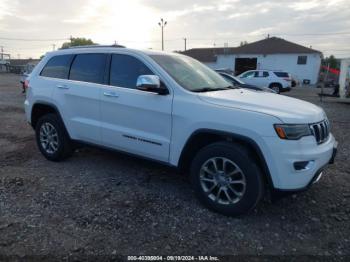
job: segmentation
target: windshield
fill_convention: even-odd
[[[150,57],[158,63],[176,82],[184,88],[190,91],[195,92],[205,92],[228,89],[230,86],[228,82],[224,79],[217,73],[212,70],[198,61],[192,58],[186,56],[174,55],[150,55]]]

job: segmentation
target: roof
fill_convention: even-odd
[[[179,54],[172,52],[163,51],[149,50],[150,49],[143,50],[127,48],[118,48],[111,46],[92,46],[84,47],[86,46],[82,46],[78,48],[73,48],[61,49],[54,51],[47,52],[46,55],[51,56],[62,54],[74,54],[87,53],[91,53],[92,51],[98,53],[105,53],[103,52],[112,53],[123,53],[127,54],[132,53],[136,54],[155,55],[179,55]]]
[[[302,54],[317,53],[321,54],[321,52],[283,39],[275,37],[271,37],[258,41],[238,47],[209,48],[198,48],[190,49],[182,53],[203,62],[215,62],[217,55],[249,54],[265,55],[272,54]]]

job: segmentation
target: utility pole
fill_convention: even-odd
[[[183,38],[184,42],[184,51],[188,50],[187,49],[187,38]]]
[[[3,50],[4,46],[0,46],[1,48],[1,60],[3,60],[3,56],[4,52]]]
[[[164,28],[167,24],[167,21],[164,21],[162,17],[160,21],[158,24],[161,28],[162,44],[162,51],[164,51]]]

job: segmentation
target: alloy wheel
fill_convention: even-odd
[[[226,205],[235,204],[240,201],[243,197],[246,190],[246,179],[244,174],[237,164],[236,164],[228,158],[220,157],[209,158],[201,167],[200,172],[200,184],[205,194],[213,201],[220,204]]]
[[[40,128],[40,133],[39,140],[40,138],[40,143],[43,149],[49,154],[54,154],[58,149],[59,144],[58,135],[56,128],[51,124],[47,122],[44,122]]]

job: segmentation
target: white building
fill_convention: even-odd
[[[316,84],[319,74],[321,63],[322,53],[319,51],[290,42],[280,38],[272,37],[238,47],[208,48],[197,48],[186,50],[183,54],[190,56],[204,63],[214,69],[230,69],[237,75],[248,70],[258,69],[275,70],[281,70],[292,74],[292,76],[302,82],[306,80],[312,84]]]

